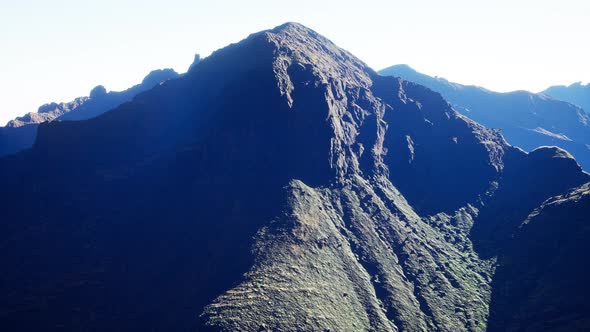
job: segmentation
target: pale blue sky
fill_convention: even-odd
[[[253,32],[273,27],[288,21],[297,21],[314,29],[350,51],[376,69],[399,63],[406,63],[423,72],[467,84],[475,84],[499,91],[522,89],[538,91],[550,85],[590,80],[590,47],[588,42],[590,1],[580,0],[510,0],[426,0],[332,1],[312,0],[290,1],[252,0],[248,1],[120,0],[87,1],[61,0],[0,0],[0,123],[36,109],[41,104],[52,101],[68,101],[78,96],[87,95],[92,87],[102,83],[109,90],[121,90],[137,83],[152,69],[171,67],[180,72],[186,71],[196,52],[206,56],[216,49],[240,40]]]

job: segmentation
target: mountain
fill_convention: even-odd
[[[178,79],[171,79],[111,111],[86,121],[43,122],[33,148],[0,159],[0,248],[0,321],[4,330],[227,331],[478,331],[557,330],[561,327],[588,327],[589,309],[579,301],[589,296],[585,213],[590,203],[584,197],[590,178],[564,149],[543,147],[527,153],[506,143],[498,131],[488,129],[458,113],[438,94],[418,84],[377,74],[364,63],[315,32],[297,23],[287,23],[216,51]]]
[[[580,82],[569,85],[571,86],[554,86],[550,87],[541,93],[546,94],[552,97],[557,99],[566,101],[579,106],[588,112],[590,109],[590,84],[583,85]]]
[[[105,88],[100,85],[92,89],[89,96],[80,97],[70,102],[64,103],[51,103],[41,106],[36,113],[31,112],[23,116],[10,121],[5,127],[0,127],[0,156],[14,153],[31,147],[34,143],[37,132],[38,125],[43,122],[55,120],[83,120],[93,118],[122,104],[131,100],[140,93],[148,90],[166,80],[178,77],[178,75],[173,69],[164,69],[162,70],[154,70],[147,75],[140,84],[134,86],[124,91],[116,92],[107,92]]]
[[[439,93],[452,104],[456,110],[476,121],[488,127],[501,129],[503,135],[509,143],[530,151],[541,146],[558,146],[570,152],[582,166],[585,170],[590,170],[590,115],[579,107],[566,102],[554,99],[545,94],[536,94],[523,91],[504,93],[493,92],[477,86],[468,86],[450,82],[442,78],[428,76],[417,72],[406,65],[397,65],[379,71],[383,75],[391,75],[423,85]]]
[[[590,246],[586,240],[590,234],[588,223],[590,190],[587,184],[550,199],[530,213],[520,227],[506,250],[511,253],[499,259],[494,282],[504,288],[492,295],[491,308],[497,308],[490,313],[490,331],[503,331],[505,326],[515,326],[514,331],[586,331],[590,325],[590,305],[587,299],[588,291],[579,287],[586,282],[590,269],[589,265],[583,262]],[[549,305],[548,298],[556,299]],[[556,252],[568,253],[562,256]]]

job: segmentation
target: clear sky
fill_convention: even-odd
[[[288,21],[295,21],[307,25],[356,55],[377,70],[393,64],[405,63],[427,74],[441,76],[460,83],[480,85],[496,91],[523,89],[537,92],[551,85],[590,81],[590,48],[588,40],[590,13],[590,1],[586,0],[407,0],[349,1],[303,0],[297,1],[263,0],[235,1],[145,0],[141,1],[119,0],[85,1],[73,0],[0,0],[0,120],[2,124],[14,117],[37,109],[41,104],[52,101],[65,101],[88,94],[92,87],[102,83],[108,90],[121,90],[139,82],[152,69],[170,67],[184,73],[197,53],[206,56],[216,49],[240,40],[253,32],[270,28]]]

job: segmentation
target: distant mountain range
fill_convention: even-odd
[[[453,105],[457,111],[488,127],[501,129],[503,135],[509,143],[529,151],[542,146],[558,146],[569,151],[586,170],[590,170],[590,115],[579,106],[553,98],[546,94],[538,94],[522,91],[503,93],[494,92],[480,87],[463,85],[451,82],[443,78],[429,76],[418,72],[407,65],[396,65],[382,70],[378,73],[385,75],[391,75],[423,85],[439,93]]]
[[[576,83],[569,86],[553,86],[542,92],[557,99],[566,101],[579,106],[585,110],[590,112],[590,84],[583,85],[580,83]]]
[[[84,121],[53,121],[40,123],[35,144],[29,149],[0,158],[0,331],[587,331],[590,327],[590,240],[590,177],[565,150],[555,147],[537,148],[528,153],[507,143],[498,130],[489,129],[456,111],[441,95],[422,85],[395,77],[379,75],[362,61],[314,31],[294,22],[258,32],[203,59],[185,74],[166,81],[103,114]],[[561,106],[567,120],[585,113],[575,106],[528,93],[514,93],[507,101],[543,106],[533,109],[542,118],[553,119],[553,105]],[[471,87],[496,106],[471,112],[486,119],[488,109],[508,114],[495,93]],[[539,120],[539,128],[573,139],[581,139]],[[528,125],[530,108],[514,116]]]
[[[52,103],[46,104],[40,107],[37,112],[32,112],[12,120],[4,127],[0,127],[0,156],[14,153],[32,146],[36,137],[38,125],[43,122],[57,120],[83,120],[93,118],[118,106],[131,100],[140,93],[150,89],[162,82],[179,76],[173,69],[164,69],[162,70],[154,70],[145,77],[141,83],[130,88],[124,91],[116,92],[115,91],[107,92],[105,88],[100,85],[96,87],[90,92],[89,96],[80,97],[70,102],[64,103]]]

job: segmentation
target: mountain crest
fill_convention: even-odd
[[[99,98],[105,96],[107,93],[107,91],[105,87],[101,85],[98,85],[90,91],[89,97],[92,98]]]
[[[316,32],[293,22],[249,36],[206,57],[187,74],[160,84],[106,113],[85,121],[56,121],[42,124],[34,147],[18,155],[0,159],[0,193],[4,223],[0,223],[0,265],[12,267],[2,273],[0,310],[16,329],[39,330],[52,325],[68,330],[89,330],[338,331],[485,331],[490,325],[500,330],[526,330],[530,319],[545,315],[574,322],[588,296],[589,286],[573,293],[551,267],[569,257],[582,257],[570,266],[573,277],[587,280],[588,269],[584,259],[587,228],[562,229],[558,238],[569,246],[567,252],[556,250],[543,231],[561,223],[550,217],[554,203],[538,208],[548,200],[590,180],[563,150],[543,147],[528,154],[507,144],[497,130],[488,129],[456,112],[442,96],[423,86],[394,77],[381,76]],[[519,262],[536,252],[540,255],[532,271],[549,287],[536,290]]]

